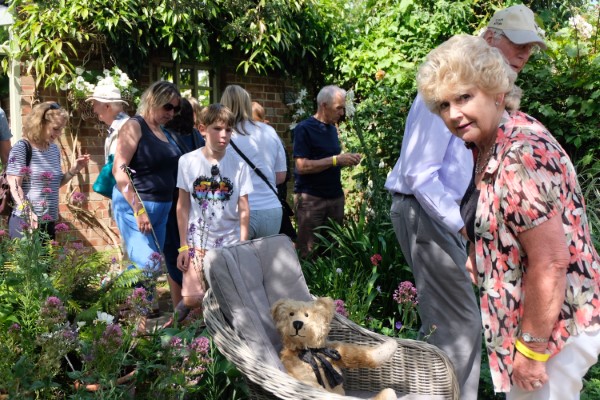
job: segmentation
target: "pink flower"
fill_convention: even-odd
[[[61,223],[63,222],[56,224],[55,229],[56,232],[64,232],[69,230],[69,226],[65,223]]]
[[[374,254],[370,259],[372,264],[375,266],[379,265],[379,264],[382,260],[382,256],[379,254]]]
[[[44,214],[41,219],[43,220],[41,221],[51,221],[54,219],[48,214]]]
[[[348,313],[345,307],[345,305],[344,301],[340,299],[335,299],[334,302],[335,308],[337,313],[345,317],[349,316],[348,315]]]
[[[210,348],[210,344],[209,340],[205,337],[196,337],[189,346],[189,350],[203,355],[207,355],[209,352]]]
[[[76,242],[72,243],[72,245],[73,249],[78,250],[82,250],[84,246],[83,245],[81,242]]]
[[[52,189],[48,187],[44,187],[42,190],[42,193],[45,194],[50,194],[52,193]]]
[[[0,236],[4,236],[8,234],[6,230],[2,229],[0,229]]]
[[[80,204],[86,201],[87,199],[86,195],[80,192],[73,192],[72,196],[71,197],[74,204]]]
[[[404,304],[411,303],[414,305],[418,305],[417,294],[417,290],[414,286],[412,282],[408,281],[404,281],[399,284],[398,288],[393,295],[393,299],[399,304]]]
[[[29,167],[25,166],[21,168],[19,172],[20,175],[25,175],[27,176],[31,174],[32,173],[32,169]]]

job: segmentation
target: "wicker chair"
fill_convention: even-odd
[[[457,400],[459,396],[458,384],[451,364],[447,356],[435,346],[419,341],[397,338],[398,348],[392,359],[379,368],[369,369],[343,370],[347,396],[340,396],[317,389],[302,383],[275,366],[270,365],[259,356],[255,345],[251,345],[242,335],[235,331],[219,304],[213,289],[209,289],[203,301],[204,315],[207,328],[221,353],[239,369],[246,379],[250,390],[250,399],[292,399],[296,400],[329,399],[335,400],[362,399],[371,394],[388,387],[394,389],[402,399],[448,399]],[[329,339],[360,344],[378,344],[391,339],[364,329],[346,318],[336,314],[332,323]],[[208,257],[209,264],[220,258],[224,258],[222,253]],[[286,245],[285,239],[278,238],[277,245]],[[247,264],[247,252],[239,257]]]

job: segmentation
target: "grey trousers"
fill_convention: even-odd
[[[452,234],[442,225],[431,218],[422,208],[414,196],[394,195],[391,208],[391,220],[402,251],[414,275],[418,299],[418,310],[422,323],[420,335],[430,335],[427,341],[445,351],[453,363],[460,387],[461,393],[460,398],[464,400],[477,399],[480,369],[482,330],[479,308],[470,278],[465,267],[467,257],[466,244],[460,233]]]

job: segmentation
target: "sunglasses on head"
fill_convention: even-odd
[[[43,119],[45,119],[46,115],[46,113],[50,110],[57,110],[61,109],[61,105],[55,102],[53,103],[51,103],[48,108],[44,111],[43,115]]]
[[[173,104],[169,103],[166,104],[161,107],[166,111],[175,111],[175,113],[178,113],[181,109],[182,108],[178,105],[179,106],[174,106]]]

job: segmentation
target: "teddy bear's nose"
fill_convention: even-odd
[[[298,320],[294,321],[293,322],[293,326],[296,331],[299,331],[303,326],[303,322]]]

